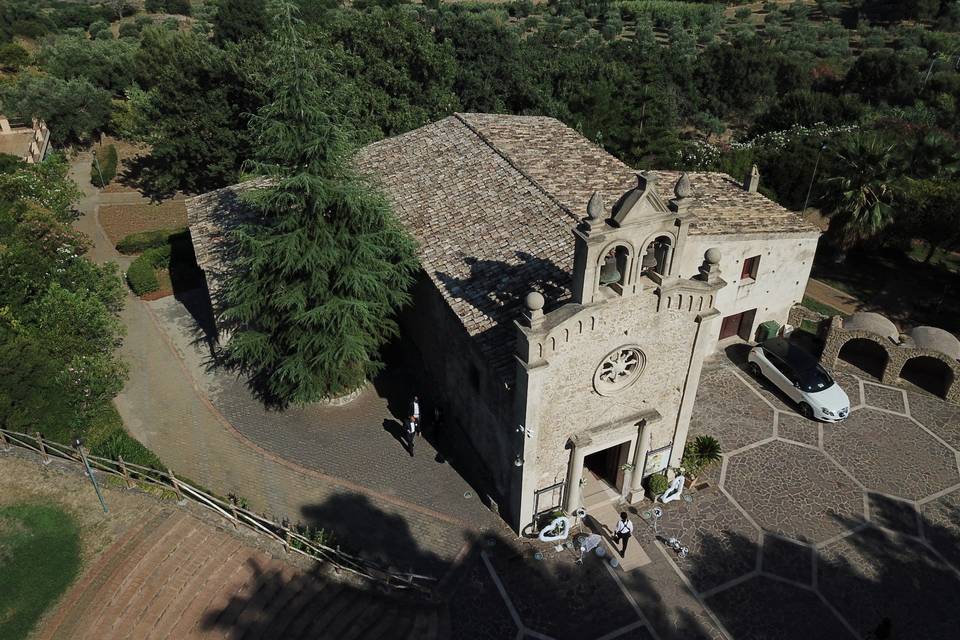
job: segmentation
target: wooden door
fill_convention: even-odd
[[[738,335],[743,313],[738,313],[724,318],[721,325],[719,338],[720,340]]]

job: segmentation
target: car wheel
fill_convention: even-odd
[[[761,378],[761,370],[757,363],[753,362],[750,362],[748,368],[751,375],[757,378]]]
[[[799,411],[801,415],[805,418],[809,420],[813,420],[814,416],[814,412],[810,405],[802,401],[799,405]]]

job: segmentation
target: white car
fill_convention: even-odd
[[[798,404],[798,410],[805,418],[837,423],[848,416],[850,404],[848,396],[811,355],[786,339],[774,338],[752,348],[748,356],[749,369],[755,377],[763,376]]]

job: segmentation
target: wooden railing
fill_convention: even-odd
[[[336,571],[345,571],[395,589],[416,591],[430,595],[437,580],[433,577],[395,571],[314,540],[287,525],[255,513],[230,501],[219,498],[175,476],[171,470],[162,471],[126,462],[120,457],[114,460],[84,453],[91,468],[98,472],[122,478],[127,488],[134,488],[140,485],[153,486],[175,496],[179,502],[190,500],[230,521],[236,529],[242,526],[281,543],[287,552],[295,552],[333,566]],[[15,446],[38,453],[45,465],[54,458],[82,465],[84,460],[76,448],[46,439],[39,433],[32,435],[0,428],[0,451],[8,451]]]

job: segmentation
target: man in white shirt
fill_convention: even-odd
[[[617,522],[614,535],[616,541],[622,542],[622,548],[619,552],[622,558],[624,557],[628,541],[632,535],[633,529],[633,525],[626,512],[620,512],[620,520]]]
[[[419,434],[421,429],[421,415],[419,401],[417,396],[414,396],[411,402],[409,412],[413,418],[415,422],[416,428],[417,433]]]

